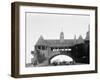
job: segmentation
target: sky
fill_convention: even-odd
[[[57,14],[41,13],[26,13],[26,53],[28,57],[30,53],[33,49],[34,51],[34,46],[41,35],[42,35],[44,39],[59,39],[60,37],[60,32],[64,32],[64,38],[67,39],[74,39],[75,34],[77,39],[81,34],[84,40],[85,36],[86,38],[86,33],[88,30],[88,26],[90,22],[90,16],[88,15],[77,15],[65,14],[67,15],[63,14]]]

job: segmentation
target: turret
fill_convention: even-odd
[[[81,35],[80,35],[77,41],[77,45],[78,44],[84,43],[84,41]]]
[[[64,33],[62,31],[60,34],[60,42],[64,42]]]
[[[41,35],[37,42],[36,41],[36,45],[44,45],[45,43],[43,36]]]
[[[88,31],[87,31],[85,40],[89,40],[90,38],[90,24],[88,27]]]
[[[74,44],[76,44],[77,40],[76,39],[76,35],[74,35]]]

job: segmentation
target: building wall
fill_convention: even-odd
[[[84,41],[84,43],[77,44],[73,46],[67,47],[69,46],[65,46],[69,49],[71,49],[71,51],[60,51],[62,50],[58,51],[54,51],[50,49],[52,48],[48,46],[47,48],[43,49],[42,46],[44,45],[38,45],[42,48],[38,48],[37,44],[36,47],[37,45],[34,56],[36,60],[35,61],[37,60],[38,63],[42,63],[43,61],[48,60],[49,61],[52,57],[57,55],[58,54],[62,54],[72,57],[76,63],[88,63],[89,65],[89,40],[86,41]],[[34,63],[33,61],[32,63]]]

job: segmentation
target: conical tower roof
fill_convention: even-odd
[[[77,45],[78,44],[84,43],[84,41],[81,35],[80,35],[77,41]]]
[[[36,44],[37,45],[45,45],[45,40],[44,40],[42,35],[41,35]]]

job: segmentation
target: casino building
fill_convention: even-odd
[[[67,55],[71,57],[76,61],[74,62],[80,63],[84,63],[89,64],[89,32],[90,34],[89,29],[86,34],[86,38],[84,40],[81,35],[80,35],[78,39],[76,39],[76,34],[73,39],[66,39],[64,38],[64,34],[62,31],[60,34],[60,39],[54,39],[56,40],[52,39],[48,40],[43,38],[43,36],[40,36],[40,37],[36,43],[35,47],[34,45],[35,49],[35,50],[31,52],[34,57],[32,60],[33,65],[34,64],[38,64],[41,63],[45,61],[47,61],[47,64],[49,64],[50,57],[51,59],[54,55],[55,56],[59,54],[62,54]]]

